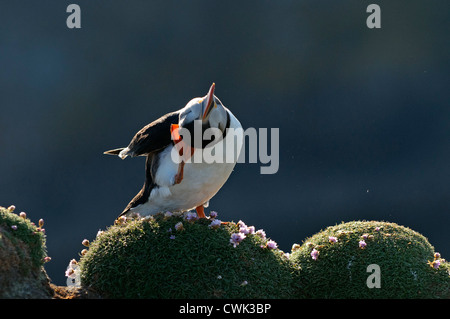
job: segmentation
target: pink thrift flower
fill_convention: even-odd
[[[210,228],[215,229],[219,228],[221,225],[221,221],[217,219],[216,219],[212,221],[209,226]]]
[[[240,227],[239,232],[243,233],[244,235],[253,234],[255,230],[254,226],[248,226],[244,225],[246,226]]]
[[[182,231],[184,229],[183,226],[182,222],[178,222],[174,227],[175,227],[176,231]]]
[[[432,262],[432,266],[434,269],[438,269],[439,268],[441,263],[440,260],[436,260]]]
[[[319,251],[314,248],[311,253],[311,256],[313,260],[317,260],[319,255]]]
[[[359,241],[359,247],[362,249],[364,249],[366,246],[367,245],[365,241],[364,240],[360,240],[362,241]]]
[[[238,232],[240,233],[234,233],[232,234],[230,239],[230,243],[234,245],[232,246],[235,247],[241,242],[245,239],[246,236],[242,233]]]
[[[330,237],[328,238],[330,243],[336,243],[338,241],[336,237],[332,236],[328,236]]]
[[[196,213],[192,212],[188,212],[186,215],[185,219],[190,222],[191,222],[195,221],[198,217]]]
[[[213,219],[217,217],[218,215],[219,214],[215,211],[211,211],[209,216],[211,217],[209,218],[213,218]]]
[[[266,237],[266,234],[264,230],[260,229],[261,230],[256,231],[256,235],[262,238],[263,239],[267,238]]]
[[[237,225],[241,228],[247,227],[247,225],[241,220],[240,219],[237,223]]]
[[[269,240],[266,245],[267,248],[273,250],[271,249],[276,249],[278,247],[276,242],[272,240]]]

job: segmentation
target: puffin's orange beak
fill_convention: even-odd
[[[172,138],[172,139],[176,145],[181,139],[181,137],[179,133],[179,125],[177,124],[171,124],[170,130]]]
[[[209,115],[214,105],[215,104],[214,99],[215,83],[213,83],[210,88],[208,93],[206,97],[206,105],[204,113],[202,119],[205,120]]]

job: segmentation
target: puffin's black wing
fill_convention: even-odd
[[[167,114],[147,125],[137,132],[128,146],[128,155],[133,156],[147,155],[148,154],[159,151],[167,146],[172,142],[170,128],[172,124],[177,124],[179,119],[179,111],[175,111]]]
[[[128,213],[131,209],[147,202],[151,191],[156,185],[153,180],[152,171],[153,163],[156,156],[152,154],[147,156],[145,165],[146,179],[144,184],[142,188],[139,192],[130,202],[119,216],[119,217],[124,215]]]

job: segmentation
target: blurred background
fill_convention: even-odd
[[[25,211],[32,221],[45,220],[48,254],[53,258],[45,267],[54,284],[65,285],[65,270],[71,258],[79,259],[83,238],[93,240],[98,230],[106,230],[144,183],[144,158],[122,160],[101,154],[107,149],[126,146],[138,129],[164,114],[182,107],[192,98],[205,95],[212,82],[216,82],[216,95],[238,118],[245,128],[280,128],[280,166],[277,175],[260,175],[260,164],[238,164],[227,183],[211,201],[207,211],[216,210],[221,220],[243,221],[265,231],[285,251],[322,229],[343,221],[362,220],[384,220],[409,227],[425,235],[445,259],[449,259],[450,167],[450,4],[448,0],[428,2],[422,1],[253,1],[55,1],[24,2],[11,0],[0,3],[0,206],[15,204],[18,212]],[[368,29],[366,7],[375,2],[381,7],[381,29]],[[81,7],[81,29],[68,29],[66,8],[73,2]]]

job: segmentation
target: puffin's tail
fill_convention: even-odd
[[[116,148],[118,149],[109,150],[104,152],[103,154],[110,155],[116,155],[123,159],[128,156],[128,148]]]

